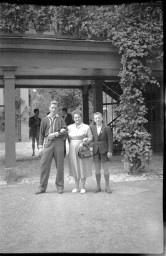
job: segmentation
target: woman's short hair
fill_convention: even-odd
[[[82,111],[78,109],[77,109],[72,112],[72,116],[74,119],[74,115],[77,114],[82,117],[83,117]]]

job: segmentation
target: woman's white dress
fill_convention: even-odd
[[[78,153],[79,146],[83,139],[86,138],[93,138],[89,125],[82,123],[77,127],[75,123],[68,126],[69,147],[69,175],[76,178],[80,179],[81,178],[92,176],[92,159],[90,158],[85,158],[83,159],[79,158]]]

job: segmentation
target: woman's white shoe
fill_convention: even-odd
[[[83,194],[86,192],[85,189],[81,189],[80,193]]]
[[[72,193],[75,193],[79,192],[79,189],[74,188],[72,191]]]

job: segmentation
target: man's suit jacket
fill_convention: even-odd
[[[94,124],[90,125],[90,126],[93,136],[93,154],[97,154],[98,149],[100,154],[106,154],[108,152],[112,152],[113,150],[113,138],[111,128],[109,126],[103,125],[102,126],[101,130],[99,135],[98,136],[97,129],[97,128],[95,124]]]
[[[65,118],[66,119],[64,119],[67,126],[74,123],[73,118],[72,120],[72,115],[68,113]]]

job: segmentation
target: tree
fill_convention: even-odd
[[[11,33],[15,33],[28,31],[31,28],[35,28],[36,32],[40,31],[44,32],[50,29],[50,27],[54,25],[54,19],[56,12],[56,7],[52,6],[48,6],[28,5],[24,4],[20,5],[15,4],[3,3],[1,5],[1,15],[0,28],[5,31]]]
[[[63,108],[61,107],[66,107],[69,111],[70,112],[77,108],[82,108],[82,94],[80,90],[78,89],[59,89],[51,88],[45,89],[47,88],[42,88],[40,89],[30,89],[31,100],[30,107],[30,114],[33,114],[33,109],[35,108],[39,108],[41,117],[46,116],[46,115],[49,111],[49,107],[50,101],[55,100],[57,100],[59,104],[59,109]]]

